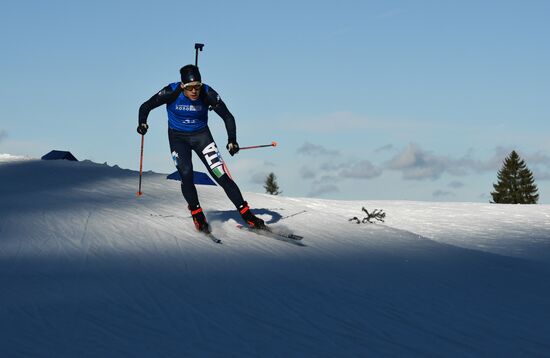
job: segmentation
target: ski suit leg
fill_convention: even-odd
[[[192,147],[188,136],[180,135],[175,131],[169,130],[169,138],[171,153],[173,160],[181,178],[181,190],[184,197],[190,207],[196,207],[199,203],[198,194],[193,181]]]
[[[204,164],[212,177],[224,190],[226,194],[235,206],[237,208],[243,204],[244,202],[241,192],[237,185],[229,175],[226,168],[225,164],[209,129],[207,127],[206,130],[195,136],[192,145],[193,145],[193,149]]]

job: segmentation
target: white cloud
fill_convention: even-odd
[[[353,164],[347,163],[340,163],[333,161],[329,161],[331,162],[326,162],[322,164],[321,163],[320,169],[325,172],[333,172],[348,168]]]
[[[454,158],[450,156],[438,155],[423,149],[417,144],[412,143],[384,164],[386,168],[402,172],[404,180],[421,180],[430,179],[435,180],[445,173],[456,176],[463,176],[472,173],[496,172],[501,167],[504,160],[513,149],[502,147],[496,147],[494,156],[486,160],[474,159],[474,155],[472,150],[462,157]],[[532,163],[550,168],[550,157],[540,152],[534,154],[525,156],[527,164]]]
[[[453,193],[449,191],[437,190],[432,193],[432,196],[437,198],[444,197],[454,196],[454,193]]]
[[[308,196],[315,197],[323,195],[323,194],[339,192],[340,191],[339,187],[335,183],[337,182],[337,178],[332,176],[323,176],[318,180],[314,181]]]
[[[392,169],[404,169],[413,168],[417,166],[422,165],[426,162],[425,157],[428,155],[418,145],[414,144],[409,144],[407,148],[399,154],[389,161],[389,167]]]
[[[269,173],[267,172],[258,172],[256,173],[251,175],[250,180],[251,183],[258,184],[264,184]]]
[[[448,185],[450,188],[459,189],[457,188],[462,188],[464,185],[464,183],[459,181],[453,181],[448,184]]]
[[[346,185],[346,181],[362,179],[367,180],[380,177],[387,171],[399,172],[404,180],[421,181],[429,181],[438,179],[445,176],[458,177],[490,173],[495,174],[502,165],[503,160],[514,148],[499,146],[494,149],[493,153],[484,158],[477,155],[472,148],[461,156],[446,155],[422,148],[419,144],[412,143],[404,147],[399,148],[390,144],[380,147],[377,151],[388,151],[390,160],[376,162],[377,156],[367,158],[354,158],[343,153],[335,156],[337,152],[323,146],[310,143],[306,143],[300,148],[300,152],[309,156],[298,172],[300,178],[312,180],[309,195],[314,197],[332,193],[338,193],[340,184]],[[550,156],[540,151],[524,156],[528,165],[533,172],[537,181],[550,180]],[[465,180],[448,180],[440,190],[431,191],[433,198],[457,197],[457,189],[467,193]]]
[[[495,171],[502,166],[505,158],[512,152],[513,148],[499,146],[495,148],[495,153],[492,157],[487,160],[483,161],[476,160],[471,160],[471,166],[475,171],[480,172],[491,171]]]
[[[395,156],[387,163],[387,167],[390,169],[402,171],[404,179],[418,180],[427,179],[436,179],[442,175],[448,167],[449,159],[439,156],[423,150],[417,145],[411,143],[400,153]]]
[[[368,179],[380,176],[382,173],[382,168],[377,167],[368,160],[350,161],[340,163],[333,160],[333,161],[323,163],[319,166],[320,172],[338,179],[344,179],[348,178],[359,179]]]
[[[540,150],[534,153],[526,153],[512,147],[505,147],[499,146],[495,147],[495,155],[485,162],[481,161],[477,161],[474,168],[478,171],[495,171],[501,168],[504,162],[505,158],[509,156],[514,149],[519,155],[521,159],[525,160],[528,168],[533,170],[533,172],[544,172],[550,169],[550,156]],[[545,178],[545,176],[541,174],[541,178]]]
[[[536,183],[536,181],[543,181],[550,180],[550,172],[548,172],[534,171],[533,175]]]
[[[378,153],[383,152],[390,151],[394,149],[394,146],[392,144],[388,144],[386,145],[385,145],[374,150],[376,151],[373,152]]]
[[[298,147],[297,153],[309,156],[334,156],[339,155],[339,152],[335,150],[330,150],[326,148],[323,146],[314,144],[307,142],[305,142],[299,149]]]
[[[299,171],[300,177],[303,179],[314,179],[316,176],[316,171],[308,167],[301,167]]]
[[[380,176],[382,174],[382,170],[374,166],[370,161],[366,160],[361,161],[357,162],[347,169],[345,169],[340,172],[340,176],[351,178],[360,179],[368,179]]]
[[[550,167],[550,156],[542,152],[538,151],[538,152],[531,154],[526,155],[524,159],[529,167],[530,164],[535,165],[541,165],[545,166]],[[521,157],[521,153],[519,153],[520,155]]]
[[[334,184],[320,184],[314,186],[308,195],[308,196],[312,197],[316,197],[329,193],[333,193],[338,192],[341,190]]]

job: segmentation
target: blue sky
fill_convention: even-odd
[[[137,169],[139,164],[139,137],[135,131],[138,106],[166,84],[179,80],[179,67],[194,61],[194,42],[206,43],[199,61],[204,80],[219,92],[236,119],[240,146],[279,142],[278,148],[243,151],[234,157],[223,155],[242,190],[261,192],[264,177],[273,170],[284,195],[344,199],[387,199],[486,202],[504,157],[515,148],[533,171],[543,203],[550,203],[550,104],[550,44],[547,40],[550,1],[344,1],[322,4],[312,1],[223,1],[195,2],[173,1],[32,1],[3,3],[0,15],[0,81],[0,153],[40,156],[51,149],[71,150],[76,157]],[[150,114],[145,150],[145,169],[168,173],[174,170],[167,143],[165,110],[161,107]],[[223,122],[213,113],[209,123],[219,147],[227,144]],[[197,160],[195,170],[204,169]]]

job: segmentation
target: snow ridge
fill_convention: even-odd
[[[550,288],[550,207],[546,205],[519,206],[466,203],[434,203],[387,201],[337,201],[243,193],[255,212],[274,227],[291,229],[304,236],[303,247],[236,229],[241,219],[219,187],[199,187],[199,196],[216,236],[224,240],[221,246],[195,232],[177,182],[165,179],[165,175],[145,172],[142,197],[136,197],[137,172],[89,162],[46,161],[5,161],[0,167],[0,329],[0,352],[9,357],[38,356],[74,357],[165,356],[317,356],[321,357],[392,356],[549,356]],[[347,219],[361,215],[361,207],[385,209],[386,223],[354,224]]]

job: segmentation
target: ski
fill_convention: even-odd
[[[207,237],[213,242],[218,244],[222,244],[222,240],[221,240],[214,235],[212,233],[210,230],[209,228],[207,231],[198,231],[203,234]]]
[[[258,229],[245,226],[238,224],[237,228],[255,233],[256,234],[265,236],[279,240],[289,242],[301,246],[305,246],[301,241],[303,238],[303,236],[297,235],[292,233],[275,230],[271,228],[266,227],[265,229]]]
[[[213,235],[212,233],[205,233],[205,234],[208,238],[215,243],[220,244],[222,244],[222,240],[221,240]]]

